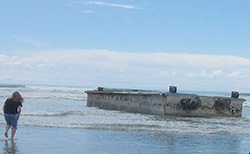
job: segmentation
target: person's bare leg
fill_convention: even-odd
[[[7,139],[8,137],[8,132],[11,126],[10,125],[6,125],[5,136]]]
[[[17,129],[12,129],[11,138],[12,139],[14,139],[15,134],[16,130]]]

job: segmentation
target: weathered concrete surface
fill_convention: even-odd
[[[241,117],[242,115],[242,105],[245,100],[243,99],[238,98],[220,97],[214,97],[202,96],[187,94],[173,94],[169,93],[167,96],[167,100],[165,110],[165,114],[168,115],[189,116],[207,117],[216,116],[237,117]]]
[[[137,113],[157,115],[164,116],[168,115],[185,116],[210,117],[215,116],[238,117],[242,116],[242,105],[245,100],[240,98],[220,97],[199,96],[192,94],[170,93],[153,92],[137,91],[105,91],[104,92],[102,88],[100,91],[96,90],[90,91],[85,91],[88,95],[87,102],[87,106],[92,107],[97,107],[103,109],[124,111],[128,112]]]

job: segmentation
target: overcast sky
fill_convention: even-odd
[[[236,90],[242,92],[250,92],[250,5],[250,1],[246,0],[237,1],[233,0],[148,0],[110,0],[102,1],[80,0],[0,0],[0,84],[26,84],[72,86],[95,87],[99,86],[125,88],[158,89],[167,89],[171,85],[175,85],[181,90],[220,91],[229,91]]]

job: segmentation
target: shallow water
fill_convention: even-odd
[[[164,134],[152,132],[139,132],[135,131],[131,132],[121,131],[97,130],[79,129],[54,128],[34,127],[20,126],[17,133],[18,139],[13,142],[10,141],[6,142],[0,142],[0,146],[2,149],[3,153],[13,152],[17,153],[30,154],[36,153],[39,154],[51,154],[58,153],[65,154],[69,153],[80,154],[84,153],[89,154],[111,154],[115,153],[124,154],[136,154],[140,153],[147,154],[181,154],[185,153],[192,154],[248,154],[249,150],[249,143],[250,137],[247,135],[222,135],[206,134],[208,135],[200,134]],[[4,126],[0,125],[1,130]]]
[[[186,134],[184,133],[193,134],[212,134],[241,135],[250,134],[250,105],[249,96],[243,97],[247,100],[244,104],[243,111],[243,116],[240,118],[230,118],[226,117],[206,118],[182,117],[162,117],[151,115],[134,114],[118,111],[108,111],[86,106],[87,95],[83,92],[88,89],[82,88],[35,86],[28,86],[24,87],[14,87],[0,88],[0,102],[2,105],[13,91],[18,90],[22,94],[25,99],[23,106],[22,115],[19,121],[19,125],[24,126],[50,127],[59,128],[95,129],[108,130],[131,131],[160,132],[164,134],[174,133],[177,134]],[[0,125],[5,123],[4,119],[0,119]],[[3,114],[1,110],[0,114]]]
[[[10,96],[12,92],[18,90],[26,100],[23,105],[22,114],[19,121],[19,127],[27,129],[36,128],[41,131],[53,131],[50,133],[57,133],[58,129],[61,134],[55,136],[57,141],[61,139],[60,135],[70,139],[62,142],[65,144],[71,144],[72,140],[72,136],[76,137],[76,140],[80,145],[85,143],[92,142],[97,150],[96,152],[92,146],[88,144],[88,148],[94,150],[92,153],[98,153],[98,148],[103,149],[106,143],[113,144],[105,146],[112,148],[106,151],[108,153],[115,153],[120,149],[119,153],[131,153],[131,148],[134,148],[137,153],[164,153],[179,153],[187,151],[190,153],[220,153],[222,149],[226,153],[245,153],[250,150],[246,148],[250,143],[249,137],[250,133],[250,95],[244,95],[240,96],[247,100],[243,105],[243,116],[240,118],[229,118],[225,117],[207,118],[181,117],[162,117],[151,115],[147,115],[127,113],[119,111],[108,111],[86,106],[87,95],[84,92],[87,88],[61,87],[37,86],[27,86],[23,87],[0,87],[0,103],[3,104],[6,99]],[[4,126],[5,122],[3,118],[0,118],[0,125]],[[26,134],[34,139],[37,134]],[[227,96],[227,94],[220,93],[219,96]],[[87,138],[80,138],[80,136],[86,136],[89,140],[84,140]],[[219,95],[216,93],[211,93],[208,95]],[[75,150],[82,150],[80,147]],[[3,115],[2,111],[0,111],[0,115]],[[115,143],[116,147],[112,147]]]

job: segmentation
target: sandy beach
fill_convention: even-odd
[[[250,137],[246,135],[239,135],[235,136],[225,135],[213,135],[185,134],[181,135],[173,134],[161,134],[146,132],[131,132],[117,131],[99,130],[77,129],[55,128],[32,127],[28,126],[19,126],[16,136],[17,140],[11,141],[0,141],[1,149],[2,149],[1,153],[37,154],[53,154],[57,153],[64,154],[71,153],[78,154],[76,153],[97,154],[112,154],[116,153],[123,154],[139,154],[137,153],[149,154],[158,153],[156,154],[165,153],[175,154],[182,153],[188,153],[227,154],[248,154],[249,150]],[[4,131],[4,125],[0,125],[0,130]]]

